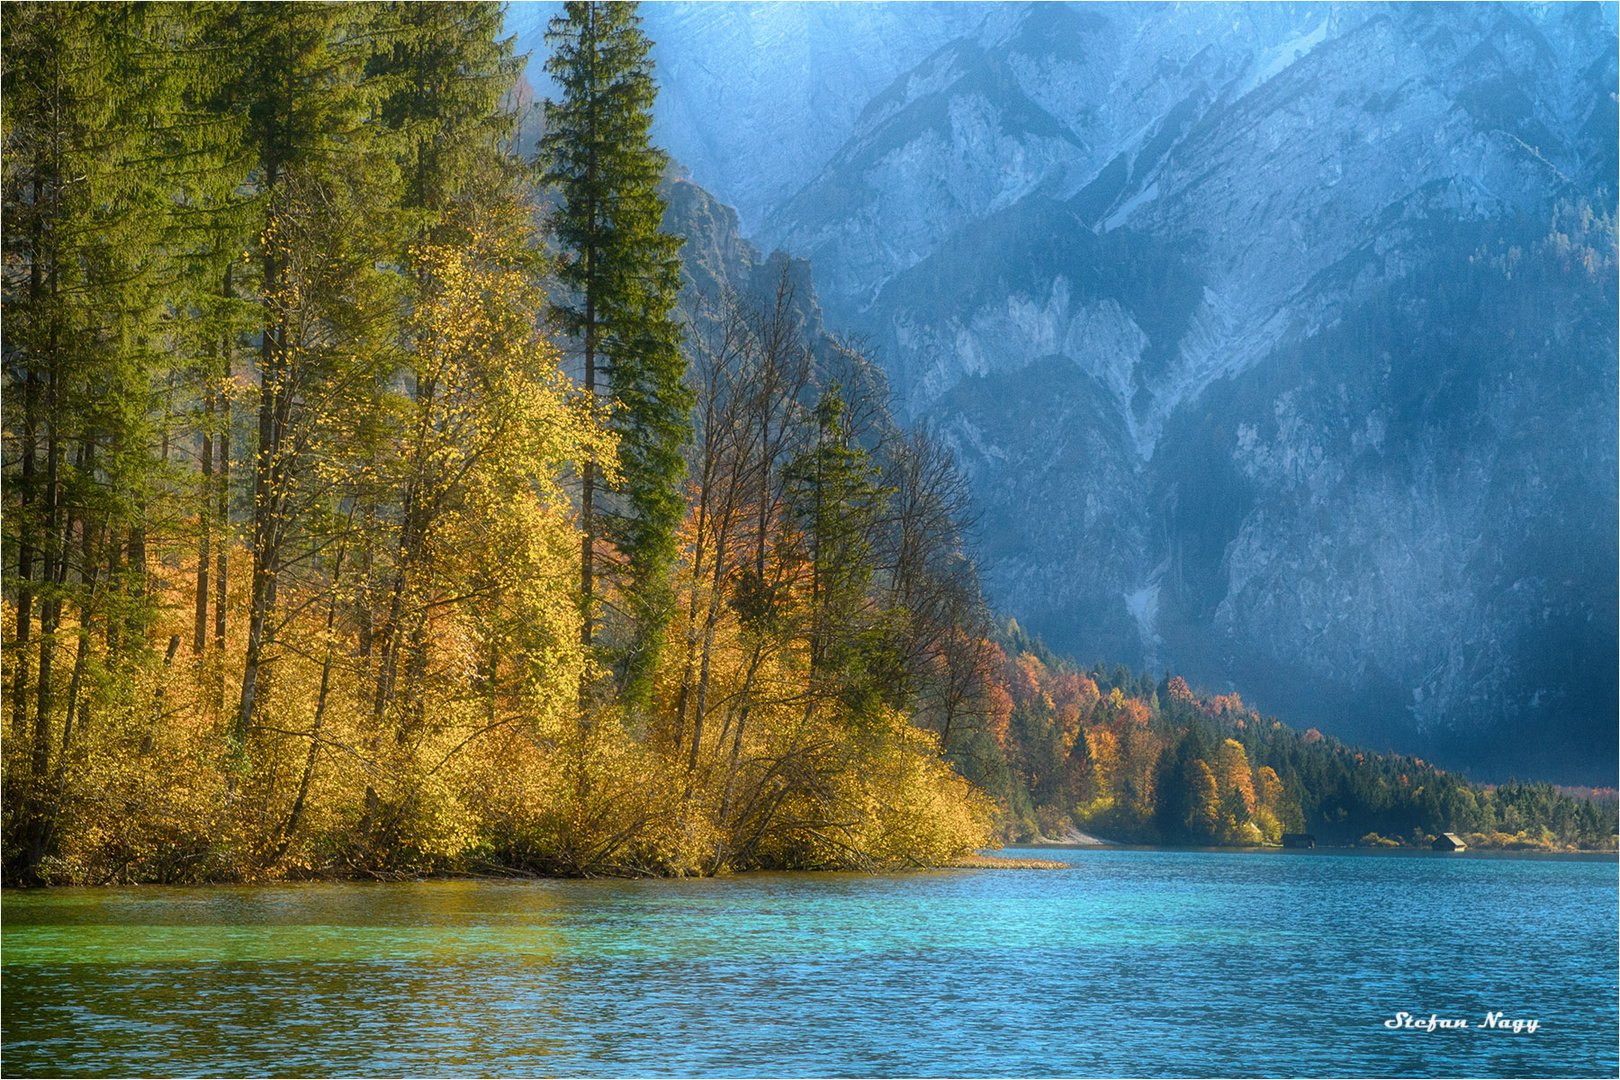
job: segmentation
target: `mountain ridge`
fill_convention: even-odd
[[[724,201],[747,204],[740,231],[810,261],[828,324],[866,334],[888,373],[902,417],[934,427],[955,449],[979,500],[985,584],[993,601],[1068,654],[1182,671],[1203,685],[1237,687],[1272,712],[1500,777],[1526,764],[1562,780],[1613,784],[1616,602],[1615,322],[1616,49],[1614,5],[1208,5],[1171,9],[1055,4],[985,10],[946,25],[930,12],[841,7],[823,13],[805,50],[859,66],[864,43],[901,24],[927,33],[883,48],[813,140],[763,144],[729,164],[710,153],[692,175]],[[667,127],[672,152],[715,131],[794,131],[809,76],[789,65],[767,78],[755,65],[729,98],[682,74],[684,63],[727,71],[727,42],[701,42],[675,4],[647,11],[659,47],[699,52],[660,72],[685,121]],[[749,7],[727,15],[776,34],[804,13]]]

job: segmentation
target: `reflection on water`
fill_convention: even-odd
[[[900,876],[758,875],[719,881],[456,883],[66,891],[5,894],[0,996],[4,1075],[210,1074],[963,1075],[1615,1075],[1617,881],[1613,861],[1091,850],[1059,853],[1071,871],[964,871]],[[1393,1031],[1382,1023],[1399,1011],[1471,1019],[1469,1031]],[[1542,1021],[1536,1035],[1478,1030],[1487,1009]]]

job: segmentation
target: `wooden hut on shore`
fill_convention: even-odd
[[[1467,847],[1466,843],[1456,834],[1451,832],[1445,832],[1435,838],[1432,845],[1433,849],[1439,851],[1464,851]]]

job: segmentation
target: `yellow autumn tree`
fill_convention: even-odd
[[[1234,739],[1227,738],[1219,747],[1213,769],[1220,792],[1221,822],[1221,835],[1226,842],[1246,844],[1260,842],[1260,831],[1253,821],[1256,808],[1256,798],[1251,768],[1243,745]]]
[[[613,449],[600,415],[560,371],[558,352],[538,329],[533,314],[545,303],[523,249],[529,227],[521,205],[506,204],[456,218],[441,241],[420,244],[409,253],[417,292],[405,323],[407,390],[352,398],[349,445],[373,448],[362,467],[328,480],[337,493],[334,551],[311,590],[297,637],[320,644],[272,685],[284,715],[307,718],[287,733],[285,780],[264,797],[273,810],[257,862],[269,870],[342,864],[374,873],[411,872],[518,845],[555,806],[557,759],[576,726],[569,680],[577,681],[585,663],[574,584],[577,533],[562,479],[567,467],[587,454],[612,466]],[[388,497],[398,499],[400,529],[383,535],[355,520]]]
[[[1284,830],[1283,818],[1287,796],[1279,776],[1271,766],[1262,766],[1256,771],[1255,782],[1256,798],[1258,805],[1254,819],[1263,841],[1267,843],[1279,843]]]
[[[1219,787],[1214,774],[1207,762],[1195,758],[1191,767],[1187,797],[1187,818],[1185,824],[1192,835],[1203,840],[1214,840],[1220,836],[1221,812]]]

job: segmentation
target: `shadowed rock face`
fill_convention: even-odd
[[[878,344],[903,414],[937,426],[953,442],[981,500],[980,541],[991,600],[1064,651],[1178,670],[1214,688],[1228,685],[1292,720],[1477,771],[1613,784],[1616,743],[1616,300],[1613,208],[1617,166],[1615,10],[1594,5],[1190,5],[1174,7],[1045,4],[936,11],[905,6],[646,8],[660,54],[666,144],[767,243],[811,260],[828,325],[863,330]],[[811,65],[764,63],[768,43],[795,32]]]

